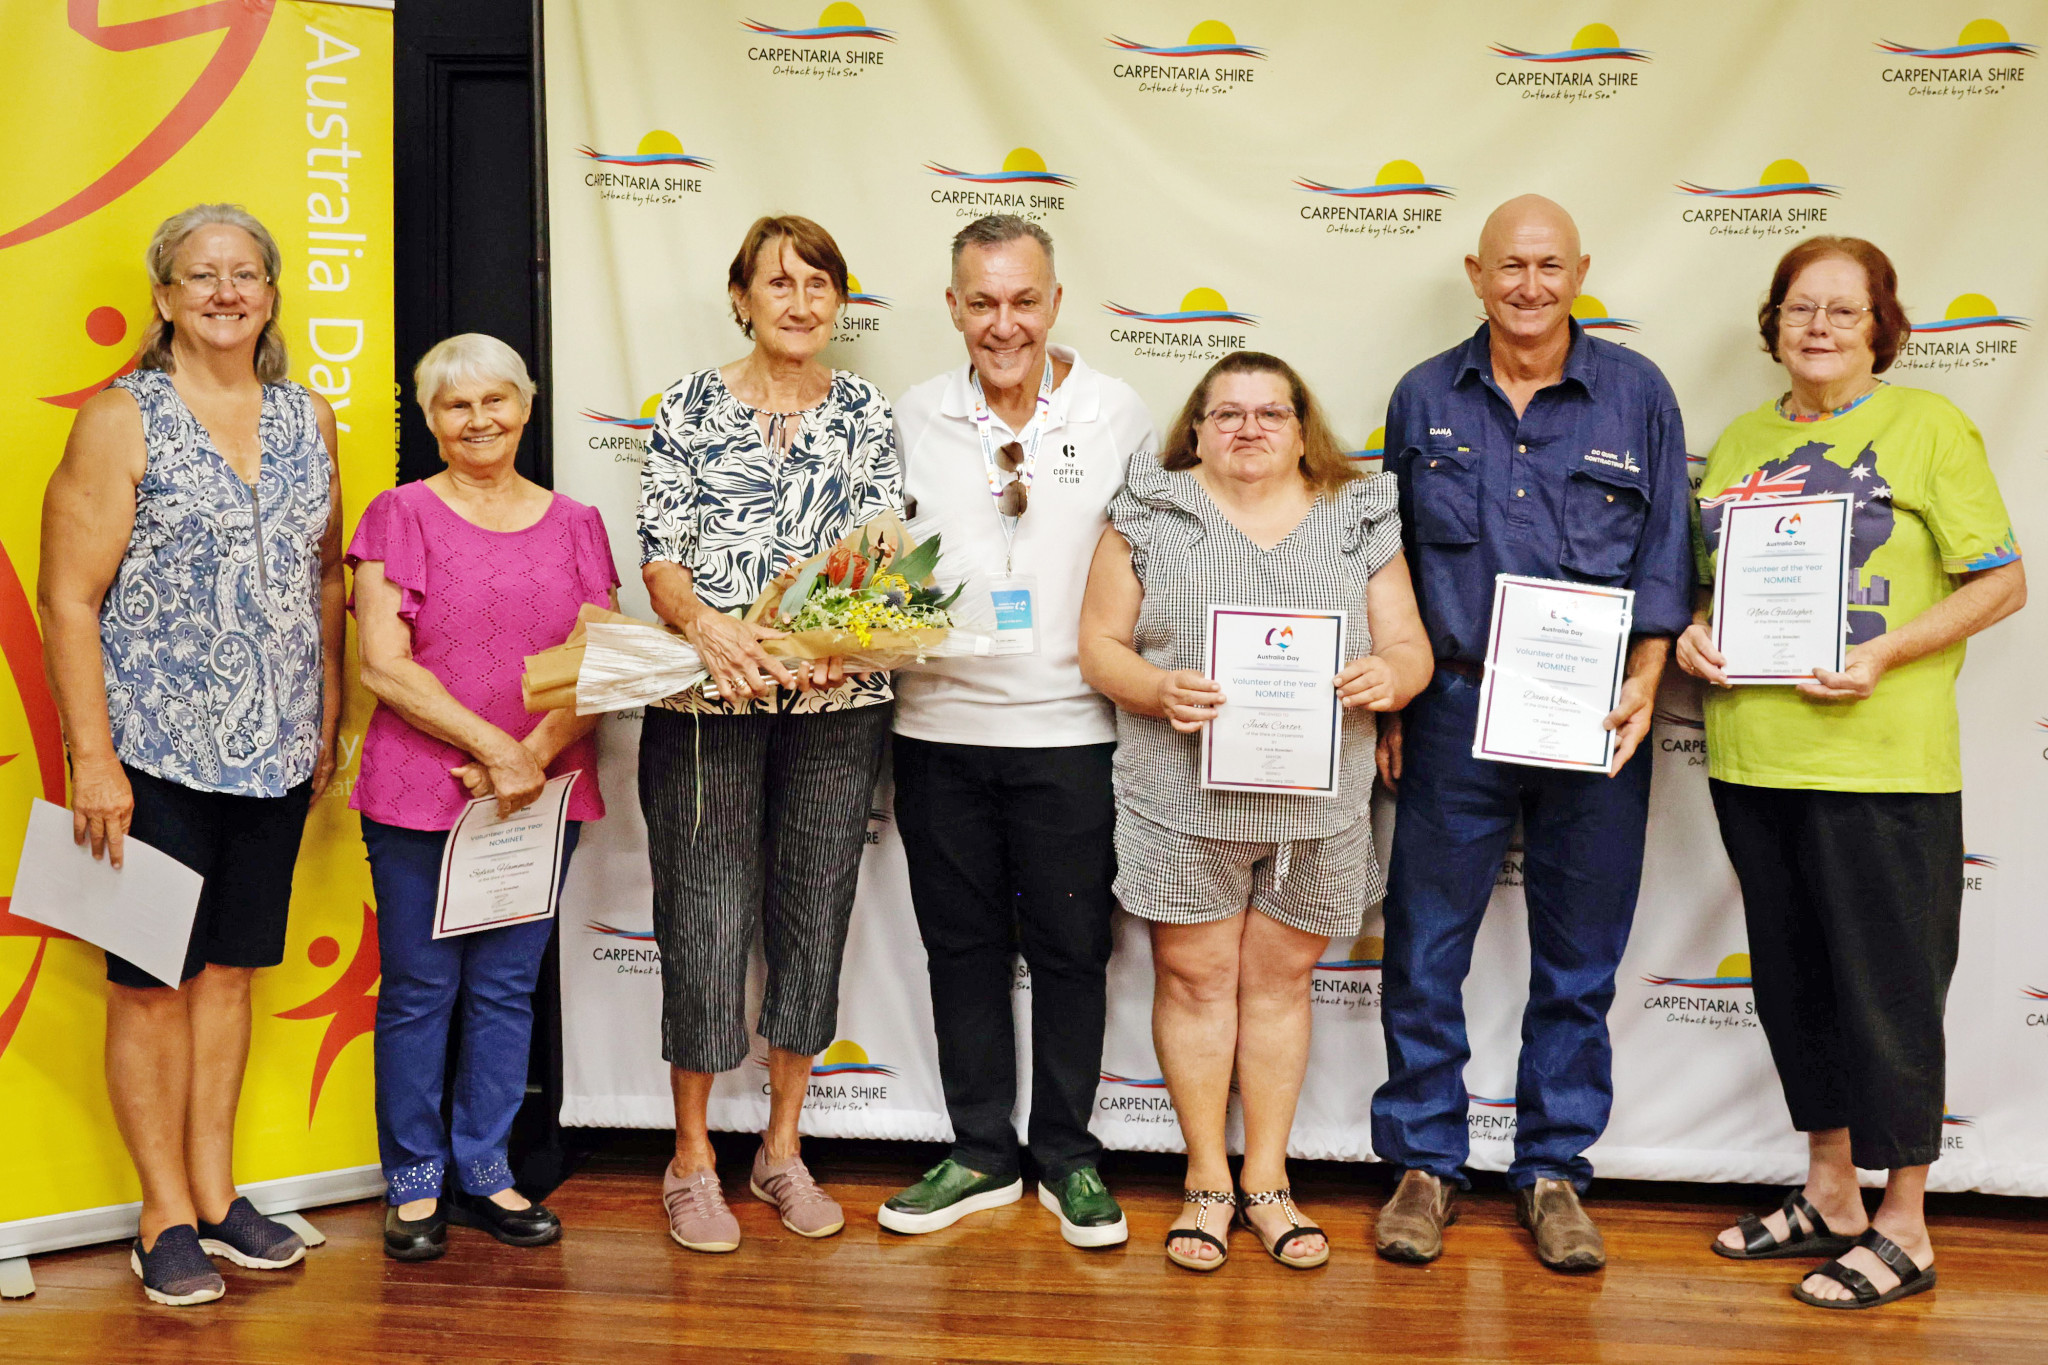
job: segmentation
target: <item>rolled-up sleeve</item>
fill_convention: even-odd
[[[673,562],[695,569],[699,535],[697,504],[698,473],[689,443],[682,439],[679,429],[684,407],[683,394],[671,393],[660,402],[642,467],[637,516],[637,528],[642,564],[659,561]]]
[[[1693,586],[1696,574],[1692,548],[1692,504],[1682,417],[1669,394],[1651,423],[1650,478],[1650,507],[1626,585],[1636,591],[1632,628],[1639,635],[1677,636],[1692,620]]]

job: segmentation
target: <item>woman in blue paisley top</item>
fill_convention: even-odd
[[[663,1053],[671,1067],[678,1136],[663,1190],[673,1238],[694,1251],[733,1251],[740,1233],[718,1187],[706,1111],[715,1075],[741,1066],[751,1049],[744,1011],[750,943],[760,922],[769,971],[757,1029],[768,1044],[770,1116],[750,1188],[778,1206],[784,1225],[806,1237],[828,1236],[844,1225],[840,1208],[813,1183],[799,1156],[797,1126],[814,1056],[834,1039],[839,971],[893,695],[887,674],[849,675],[841,659],[783,663],[760,648],[778,633],[729,614],[747,607],[781,569],[830,548],[848,532],[901,505],[901,481],[890,406],[873,384],[818,361],[850,292],[845,262],[828,232],[806,218],[777,216],[754,223],[728,271],[733,317],[755,346],[744,359],[688,376],[662,395],[642,475],[638,521],[644,579],[655,611],[701,652],[718,694],[647,709],[640,742],[640,796],[647,824],[663,985]]]
[[[249,1039],[252,971],[282,961],[294,865],[308,808],[332,776],[341,699],[342,575],[335,418],[326,401],[290,380],[278,317],[281,256],[268,231],[241,207],[202,204],[162,223],[147,250],[155,312],[133,372],[84,403],[45,496],[39,595],[51,679],[72,764],[74,836],[119,867],[126,835],[172,857],[205,878],[180,980],[167,983],[110,953],[106,1067],[111,1104],[142,1184],[143,1206],[130,1262],[152,1301],[181,1305],[219,1298],[225,1287],[207,1257],[220,1254],[247,1268],[282,1268],[304,1255],[301,1239],[235,1194],[231,1142]]]

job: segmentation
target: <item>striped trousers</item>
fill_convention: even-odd
[[[759,924],[768,971],[758,1030],[771,1045],[812,1056],[829,1046],[836,1026],[839,975],[853,904],[871,801],[891,721],[892,703],[833,712],[698,717],[652,707],[645,711],[639,761],[640,799],[647,826],[653,888],[653,928],[661,956],[663,1058],[679,1069],[713,1074],[741,1066],[750,1048],[744,1012],[750,947]]]

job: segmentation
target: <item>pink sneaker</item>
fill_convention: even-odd
[[[726,1203],[715,1171],[701,1171],[685,1179],[674,1175],[672,1164],[664,1170],[663,1198],[672,1238],[684,1248],[698,1252],[721,1253],[735,1251],[740,1243],[740,1227]]]
[[[757,1153],[750,1178],[750,1190],[757,1197],[778,1207],[782,1224],[791,1231],[808,1238],[824,1238],[843,1230],[845,1222],[842,1208],[816,1184],[800,1157],[793,1157],[779,1165],[770,1165],[764,1145]]]

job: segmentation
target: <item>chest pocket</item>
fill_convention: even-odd
[[[1648,510],[1648,500],[1640,475],[1588,463],[1571,471],[1565,492],[1560,563],[1568,571],[1589,579],[1617,579],[1627,575]]]
[[[1416,541],[1421,544],[1444,545],[1464,545],[1476,543],[1479,538],[1479,472],[1476,466],[1477,451],[1446,445],[1424,448],[1414,455],[1410,463]]]

